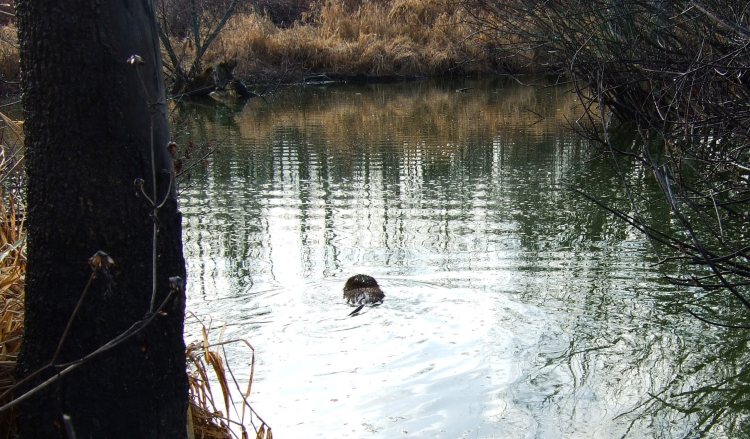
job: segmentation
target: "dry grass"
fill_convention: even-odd
[[[228,341],[211,344],[208,337],[209,329],[201,323],[203,337],[201,343],[191,343],[187,348],[186,354],[188,363],[190,394],[190,408],[188,422],[195,439],[230,439],[238,429],[242,439],[249,438],[246,428],[246,417],[253,427],[256,439],[273,439],[272,431],[254,411],[248,401],[251,391],[255,363],[254,348],[245,340]],[[226,356],[223,347],[231,343],[243,343],[251,353],[250,370],[247,387],[244,391],[239,387],[239,383],[228,364],[223,360]],[[238,394],[241,398],[241,412],[237,413],[233,394]],[[211,383],[220,387],[215,393]],[[259,426],[255,426],[257,420]]]
[[[328,0],[311,4],[309,12],[289,27],[277,27],[266,14],[242,13],[232,18],[203,59],[203,66],[225,59],[237,58],[239,64],[235,72],[238,77],[255,82],[265,82],[270,78],[289,81],[299,81],[306,75],[317,73],[335,73],[351,75],[394,76],[432,76],[474,74],[501,71],[515,73],[539,70],[526,54],[516,48],[517,43],[511,41],[499,42],[476,32],[476,27],[464,9],[451,0],[396,0],[381,2],[371,2],[352,0]],[[19,74],[19,54],[15,25],[0,26],[0,80],[17,81]],[[173,39],[172,44],[179,58],[186,62],[193,59],[195,47],[186,40]],[[498,47],[503,45],[514,49],[498,52]]]
[[[25,236],[23,220],[20,214],[22,207],[19,197],[0,188],[0,263],[0,394],[11,388],[15,382],[14,374],[16,361],[20,348],[23,331],[23,298],[26,263],[24,240]],[[23,142],[21,125],[0,114],[0,182],[7,181],[19,172],[20,154],[19,147]],[[14,437],[15,425],[13,412],[0,415],[0,437],[5,438]]]
[[[24,232],[23,223],[16,220],[19,207],[19,201],[14,196],[4,196],[4,202],[0,204],[0,393],[3,393],[14,385],[15,381],[14,375],[16,360],[19,352],[23,330],[23,293],[26,262],[24,250]],[[7,413],[0,416],[0,437],[5,438],[12,437],[14,413]],[[4,403],[9,401],[0,401]]]
[[[0,81],[10,81],[14,82],[18,81],[20,72],[19,57],[19,49],[17,39],[17,30],[15,26],[11,25],[0,25]],[[0,82],[0,90],[2,90],[2,82]]]
[[[241,77],[259,80],[270,75],[290,79],[299,79],[306,74],[330,72],[357,75],[388,75],[403,76],[460,74],[486,72],[490,69],[489,54],[472,37],[472,29],[467,25],[463,10],[446,0],[394,0],[390,2],[363,2],[353,9],[342,0],[330,0],[313,5],[311,11],[289,28],[277,28],[267,16],[253,14],[236,15],[224,30],[214,49],[214,57],[237,57],[239,64],[236,72]]]

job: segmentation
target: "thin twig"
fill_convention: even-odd
[[[36,375],[51,368],[59,369],[56,373],[48,379],[32,388],[0,407],[0,413],[4,412],[12,408],[33,396],[39,392],[77,369],[91,360],[116,347],[139,333],[151,324],[160,314],[166,305],[174,297],[174,291],[170,291],[154,313],[150,313],[144,318],[134,323],[128,328],[117,336],[97,349],[82,357],[74,361],[62,364],[49,364],[41,368],[35,373]],[[1,395],[0,399],[19,388],[27,380],[22,380]]]

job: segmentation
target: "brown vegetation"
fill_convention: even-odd
[[[25,236],[20,196],[14,191],[8,183],[18,179],[22,159],[19,150],[23,140],[21,125],[0,113],[0,184],[0,258],[0,394],[5,394],[15,383],[15,364],[20,349],[23,330],[24,302],[24,282],[26,265],[25,246]],[[5,438],[13,437],[15,429],[15,415],[12,411],[0,414],[0,437]],[[0,399],[0,405],[8,402],[11,398]]]
[[[20,348],[23,329],[23,291],[26,262],[25,254],[23,225],[22,220],[17,220],[20,204],[15,196],[0,193],[4,201],[0,206],[0,395],[12,387],[15,382],[14,376],[16,359]],[[0,437],[5,438],[12,437],[12,432],[14,428],[14,412],[0,414]],[[0,399],[0,405],[8,402],[9,398]]]
[[[189,374],[190,402],[190,409],[188,417],[189,429],[195,439],[230,439],[234,431],[239,431],[242,438],[249,438],[246,428],[248,423],[254,427],[256,439],[272,439],[273,435],[270,427],[257,415],[248,402],[252,386],[255,361],[254,349],[247,341],[239,340],[210,344],[208,335],[209,329],[201,323],[203,341],[189,344],[186,351]],[[223,346],[235,342],[244,344],[251,353],[249,377],[246,390],[239,389],[237,379],[226,361]],[[237,413],[233,394],[240,393],[242,409],[239,415],[233,416],[232,412]],[[212,382],[220,387],[217,392],[212,386]],[[257,427],[255,421],[260,422]]]
[[[238,59],[237,76],[256,82],[263,82],[271,78],[300,82],[306,75],[325,73],[341,73],[349,75],[405,76],[451,75],[489,72],[497,68],[492,59],[492,51],[480,40],[472,38],[472,28],[467,24],[464,11],[451,2],[440,0],[394,0],[390,2],[363,2],[339,0],[330,0],[314,4],[291,25],[277,25],[270,13],[239,13],[231,19],[207,55],[206,64],[232,58]],[[190,44],[176,44],[184,53],[193,50]]]
[[[17,88],[14,83],[17,83],[20,73],[19,56],[19,50],[17,40],[16,26],[10,24],[6,25],[0,24],[0,96],[5,95],[9,91]]]
[[[302,81],[306,76],[324,73],[332,73],[353,76],[391,76],[400,77],[457,75],[499,72],[523,73],[544,70],[542,64],[528,55],[533,51],[503,50],[513,44],[513,35],[501,41],[476,32],[467,10],[452,0],[400,0],[367,2],[359,0],[328,0],[317,2],[302,0],[287,0],[280,2],[260,1],[251,8],[246,5],[236,7],[234,15],[209,46],[198,67],[236,58],[238,65],[235,71],[236,77],[253,82],[266,82],[270,79],[292,82]],[[183,0],[163,0],[157,4],[161,24],[168,36],[174,54],[164,53],[166,72],[172,76],[181,69],[186,73],[190,71],[196,56],[196,45],[191,36],[187,2]],[[17,81],[19,71],[16,27],[9,23],[0,27],[0,81]],[[204,41],[220,21],[228,2],[198,2],[203,13],[198,21]]]

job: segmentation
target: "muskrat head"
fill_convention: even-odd
[[[344,287],[344,291],[346,291],[360,288],[375,287],[379,287],[377,281],[372,277],[368,275],[361,274],[357,274],[349,278],[346,283]]]

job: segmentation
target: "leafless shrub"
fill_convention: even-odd
[[[497,57],[516,53],[569,77],[586,110],[579,122],[581,132],[597,142],[619,170],[622,161],[636,161],[651,171],[671,213],[671,225],[658,225],[645,220],[643,199],[622,177],[623,187],[633,205],[629,212],[614,209],[596,199],[596,194],[581,194],[608,209],[650,237],[664,256],[661,264],[671,264],[686,274],[669,278],[674,284],[685,286],[677,305],[702,321],[731,330],[750,329],[750,105],[750,33],[747,3],[733,0],[681,1],[630,1],[612,0],[539,2],[530,0],[467,0],[463,3],[473,23],[486,40],[496,42]],[[739,435],[746,423],[745,370],[739,367],[715,384],[689,391],[675,391],[684,381],[678,379],[635,412],[648,413],[659,407],[696,415],[695,431],[704,433],[720,424]],[[614,139],[612,134],[623,127],[635,133],[635,140],[625,144]],[[746,364],[734,354],[723,359]]]
[[[652,238],[670,247],[681,261],[700,268],[688,279],[673,279],[676,283],[729,292],[736,302],[737,317],[745,318],[750,310],[750,267],[747,243],[748,231],[746,220],[750,214],[750,130],[750,56],[748,14],[745,3],[737,1],[599,1],[587,2],[514,0],[499,2],[468,0],[465,4],[473,22],[488,39],[517,42],[498,46],[504,53],[523,52],[531,58],[573,78],[576,90],[588,109],[584,117],[602,128],[587,133],[601,142],[616,159],[636,159],[651,168],[680,229],[677,233],[658,230],[636,217],[628,218]],[[634,145],[618,145],[607,134],[615,124],[632,123],[642,139]]]

